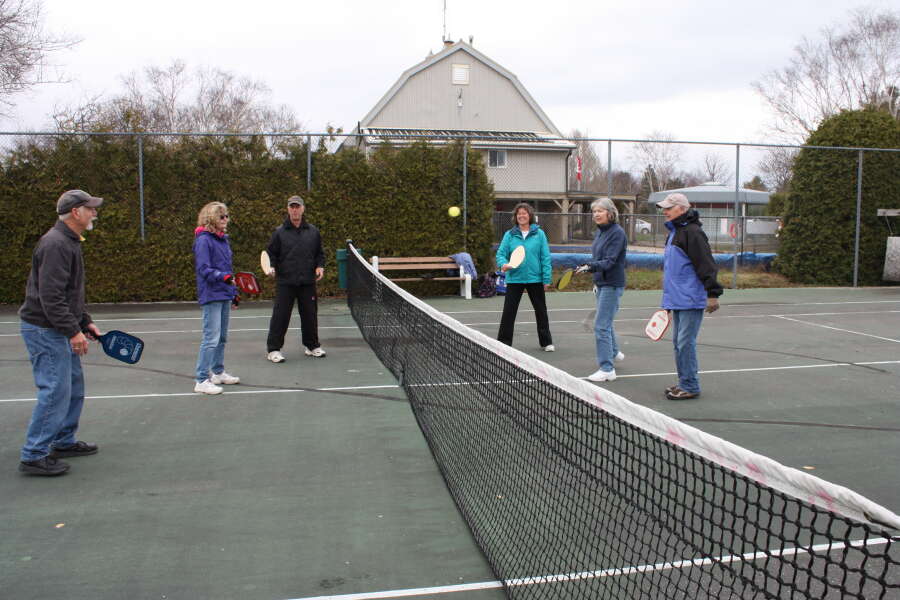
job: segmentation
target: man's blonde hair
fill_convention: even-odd
[[[215,224],[219,221],[221,216],[228,213],[227,207],[224,203],[218,202],[211,202],[202,207],[198,215],[197,226],[205,228],[206,230],[213,231],[216,229]]]

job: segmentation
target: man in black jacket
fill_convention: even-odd
[[[75,439],[84,400],[85,388],[80,356],[88,353],[88,337],[95,339],[100,336],[100,331],[85,308],[85,281],[81,242],[83,232],[92,229],[102,198],[94,197],[81,190],[71,190],[62,194],[57,202],[58,221],[39,241],[33,253],[31,269],[27,282],[25,300],[18,312],[21,320],[21,334],[27,348],[38,390],[37,398],[21,452],[20,472],[37,475],[62,475],[70,466],[59,458],[97,454],[98,446]]]
[[[301,338],[307,356],[324,357],[325,353],[319,343],[317,327],[317,299],[316,284],[324,275],[324,253],[320,234],[317,228],[303,219],[305,205],[301,196],[292,196],[287,201],[288,217],[274,232],[267,248],[276,279],[276,295],[267,340],[267,359],[276,363],[284,362],[285,358],[281,351],[290,320],[290,314],[296,299],[301,320]]]

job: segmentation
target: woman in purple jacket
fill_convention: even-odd
[[[202,307],[202,320],[203,336],[200,346],[195,375],[196,381],[194,392],[217,395],[223,391],[222,384],[229,385],[239,383],[240,379],[224,371],[224,355],[231,305],[237,303],[237,291],[233,284],[232,253],[226,232],[229,218],[227,206],[219,202],[212,202],[205,205],[199,213],[193,248],[194,254],[198,301]]]

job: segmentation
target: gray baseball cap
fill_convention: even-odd
[[[75,189],[64,192],[59,198],[57,202],[57,213],[60,215],[67,214],[74,208],[82,206],[87,206],[93,208],[99,207],[103,203],[103,198],[98,197],[94,197],[82,190]]]
[[[295,195],[295,196],[290,197],[287,202],[287,206],[289,207],[292,205],[297,204],[301,206],[304,206],[304,202],[302,198],[299,196]]]
[[[681,206],[687,208],[691,207],[690,203],[687,197],[681,193],[673,193],[668,195],[661,201],[656,203],[659,208],[670,208],[674,206]]]

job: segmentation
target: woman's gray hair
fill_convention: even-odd
[[[600,208],[604,209],[609,213],[610,217],[609,221],[612,223],[617,223],[619,215],[618,210],[613,202],[609,198],[603,197],[602,198],[598,198],[592,202],[590,207],[592,212],[596,208]]]

